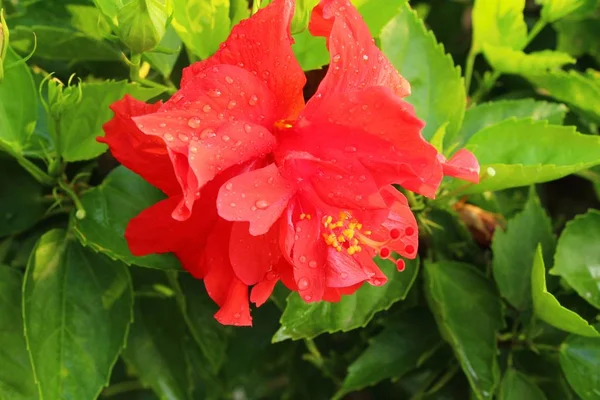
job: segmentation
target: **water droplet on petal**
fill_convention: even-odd
[[[206,93],[211,97],[216,98],[221,96],[221,91],[217,89],[212,89],[214,90],[210,90]]]
[[[223,135],[222,138],[223,141],[228,142],[230,139],[231,138],[227,135]]]
[[[377,286],[378,286],[382,285],[382,281],[379,279],[375,279],[372,281],[372,285]]]
[[[225,187],[228,190],[232,190],[233,186],[234,185],[230,182],[226,184]]]
[[[189,138],[187,135],[183,134],[179,134],[178,137],[181,141],[186,142],[190,139]]]
[[[210,128],[207,128],[203,130],[200,135],[200,138],[205,140],[216,136],[216,134],[214,130]]]
[[[317,263],[315,260],[311,260],[309,263],[309,267],[314,268],[316,268],[318,264]]]
[[[231,110],[236,107],[237,102],[235,100],[231,100],[231,102],[230,100],[227,106],[228,109]]]
[[[356,152],[357,150],[357,148],[353,146],[349,146],[345,148],[345,151],[350,152]]]
[[[332,59],[333,62],[339,62],[341,58],[342,57],[338,54],[337,54],[333,56]]]
[[[252,106],[256,105],[258,102],[258,97],[256,95],[252,95],[249,99],[248,103]]]
[[[274,180],[274,179],[273,177],[269,177],[267,180],[267,181],[269,184],[273,184]]]
[[[299,261],[302,263],[305,263],[306,261],[306,257],[303,255],[299,257]]]
[[[212,109],[212,108],[209,104],[205,104],[202,109],[203,111],[207,113],[211,111]]]
[[[193,117],[188,120],[188,126],[195,129],[196,128],[197,128],[200,126],[201,122],[200,118],[196,117]]]
[[[236,204],[232,202],[228,205],[230,205],[230,207],[236,207]]]
[[[226,76],[225,79],[225,80],[228,84],[232,84],[234,81],[230,76]]]
[[[235,313],[234,316],[234,318],[239,319],[241,317],[240,313]]]
[[[348,273],[346,272],[341,272],[340,277],[343,279],[347,279],[348,275]]]
[[[169,142],[173,140],[174,138],[172,134],[167,133],[164,135],[164,139]]]
[[[299,290],[306,290],[310,285],[308,278],[302,277],[304,278],[300,278],[297,283]]]
[[[192,153],[196,153],[198,150],[196,146],[192,146],[191,145],[190,150]]]
[[[363,58],[363,60],[367,61],[369,59],[368,55],[364,54],[362,58]]]
[[[252,130],[252,129],[251,125],[247,124],[245,124],[244,127],[244,129],[246,133],[250,133]]]
[[[143,129],[144,125],[142,124],[137,124],[137,126],[139,129]]]
[[[162,122],[160,124],[159,122],[159,127],[164,128],[166,127],[166,123]]]
[[[257,200],[255,204],[258,209],[266,209],[269,205],[269,203],[265,200]]]

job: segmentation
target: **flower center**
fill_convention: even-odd
[[[293,122],[295,121],[285,120],[279,120],[274,123],[274,128],[278,130],[284,130],[291,129],[293,126]]]

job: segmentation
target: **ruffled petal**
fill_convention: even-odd
[[[442,154],[438,156],[442,164],[444,175],[454,177],[475,183],[479,182],[480,167],[478,162],[473,153],[465,149],[459,149],[447,162]]]
[[[293,41],[290,32],[290,26],[296,3],[292,0],[274,0],[266,7],[258,11],[255,15],[233,27],[231,34],[218,51],[209,59],[194,64],[184,69],[181,84],[182,88],[188,86],[195,76],[201,75],[210,67],[220,64],[226,64],[235,65],[245,69],[263,81],[274,95],[277,100],[276,113],[278,119],[295,119],[304,105],[302,90],[306,81],[305,76],[292,51],[291,45]]]
[[[254,285],[265,278],[269,271],[272,271],[274,267],[282,256],[278,246],[278,226],[273,226],[266,234],[257,236],[250,235],[248,223],[233,223],[229,245],[229,258],[235,274],[241,281],[247,285]]]
[[[362,91],[350,93],[337,93],[330,96],[323,107],[311,113],[303,113],[309,122],[303,122],[309,126],[323,126],[314,136],[314,140],[319,140],[316,136],[321,136],[325,127],[330,131],[339,132],[331,140],[332,146],[343,143],[344,149],[370,153],[371,157],[362,156],[361,161],[368,169],[378,172],[374,175],[380,185],[391,184],[390,179],[408,189],[433,198],[442,179],[442,167],[437,157],[438,153],[420,134],[423,124],[414,114],[410,106],[385,87],[372,87]],[[356,144],[350,144],[349,139],[341,139],[344,129],[363,132],[362,138],[357,134]],[[376,157],[377,151],[375,138],[388,142],[393,147],[383,146],[385,158]],[[338,128],[332,127],[339,124]]]
[[[350,255],[345,251],[338,251],[330,247],[328,250],[326,283],[328,287],[342,288],[343,287],[351,286],[369,279],[368,276],[354,257]]]
[[[410,94],[410,86],[376,46],[367,26],[358,12],[349,0],[321,0],[318,6],[313,9],[309,29],[313,35],[326,37],[331,57],[330,65],[326,76],[320,84],[316,94],[308,103],[302,115],[309,116],[321,107],[327,108],[322,103],[330,103],[329,97],[335,93],[346,93],[357,90],[361,90],[371,86],[381,86],[389,88],[398,96],[403,97]]]
[[[291,273],[291,266],[283,257],[273,269],[266,274],[263,280],[254,286],[251,291],[250,301],[258,307],[265,303],[273,292],[275,286],[279,280],[292,281],[293,283],[293,277]]]
[[[148,104],[138,101],[127,94],[123,99],[113,103],[110,107],[115,113],[114,117],[104,125],[105,136],[96,138],[99,142],[107,144],[112,154],[119,162],[138,174],[154,186],[159,188],[168,195],[176,195],[182,193],[174,173],[165,144],[161,139],[145,135],[139,129],[132,118],[156,112],[162,103]]]
[[[293,273],[298,292],[304,301],[309,302],[315,302],[321,300],[326,287],[326,276],[327,248],[320,236],[320,222],[315,218],[296,221],[295,226],[295,233],[293,252]]]
[[[252,326],[252,319],[250,313],[248,297],[248,286],[244,284],[234,276],[230,283],[228,292],[225,301],[218,312],[214,316],[217,321],[224,325],[247,326]]]
[[[286,207],[290,198],[294,195],[296,188],[294,184],[281,176],[275,164],[271,164],[266,167],[242,174],[233,178],[221,187],[217,200],[217,207],[220,216],[229,221],[246,221],[250,222],[249,231],[251,235],[264,235],[278,219]]]

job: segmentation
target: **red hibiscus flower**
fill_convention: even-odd
[[[144,211],[129,223],[126,236],[133,254],[175,252],[185,268],[198,278],[203,278],[209,295],[221,308],[215,316],[223,324],[251,325],[247,287],[252,286],[250,300],[258,306],[265,302],[279,280],[307,301],[338,301],[341,295],[353,293],[365,282],[381,286],[387,279],[372,259],[377,255],[389,259],[394,252],[405,258],[416,258],[418,243],[417,224],[404,196],[391,185],[395,184],[432,198],[445,174],[477,182],[479,167],[473,155],[463,149],[448,161],[421,137],[422,122],[417,119],[411,106],[401,99],[410,93],[409,85],[378,49],[356,9],[346,0],[322,0],[311,14],[310,33],[326,37],[331,57],[330,68],[315,94],[305,106],[302,91],[306,79],[291,50],[290,24],[295,4],[293,0],[274,0],[271,4],[237,26],[215,55],[184,70],[181,89],[165,104],[147,105],[128,98],[114,104],[115,118],[105,126],[106,138],[101,138],[122,163],[165,192],[167,199]],[[396,259],[400,271],[404,266],[402,259]]]

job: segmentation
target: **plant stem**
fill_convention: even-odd
[[[325,360],[312,339],[304,339],[305,344],[310,353],[306,358],[308,361],[312,361],[312,363],[316,366],[327,376],[333,380],[336,385],[341,386],[342,384],[341,380],[331,371],[327,365]]]
[[[114,384],[108,387],[103,390],[101,396],[104,397],[109,397],[120,394],[137,390],[141,390],[145,388],[140,381],[136,380],[134,381],[127,381]]]
[[[76,218],[80,219],[84,219],[86,217],[86,213],[85,209],[78,196],[69,184],[63,180],[59,180],[58,183],[60,187],[67,195],[73,202],[76,208]]]
[[[141,64],[141,54],[131,54],[130,62],[129,67],[130,65],[130,80],[136,82],[138,82],[140,79],[139,73]]]
[[[471,83],[474,65],[475,59],[477,54],[474,50],[472,46],[468,54],[465,66],[465,91],[467,95],[468,96]]]

